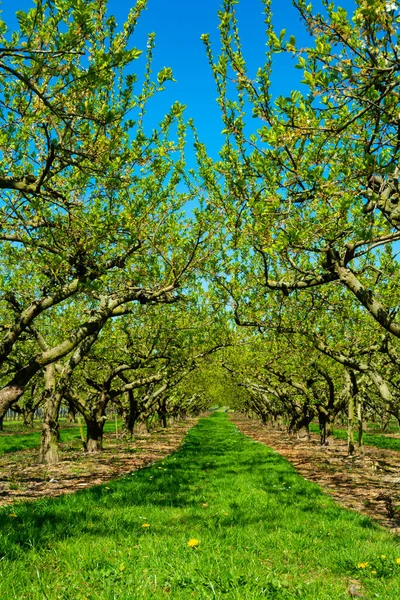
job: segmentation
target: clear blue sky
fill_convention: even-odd
[[[145,50],[147,33],[156,32],[156,49],[154,55],[154,73],[164,66],[172,66],[177,82],[168,84],[166,93],[154,101],[149,118],[160,119],[173,101],[178,100],[187,106],[187,115],[193,117],[202,140],[206,142],[212,154],[216,153],[220,145],[220,132],[222,128],[219,110],[215,102],[216,91],[200,37],[201,33],[209,33],[217,51],[218,47],[218,11],[221,7],[221,0],[148,0],[148,8],[142,16],[134,42],[136,47]],[[263,7],[261,0],[241,0],[237,8],[240,30],[249,73],[251,77],[263,63],[266,49],[265,26],[262,13]],[[293,34],[301,45],[307,45],[309,39],[290,0],[273,0],[274,24],[278,32],[285,27],[288,35]],[[277,55],[275,61],[276,67],[273,77],[273,93],[286,95],[298,85],[301,73],[292,66],[289,57]],[[18,27],[14,14],[16,10],[25,10],[33,6],[33,0],[0,0],[3,18],[12,30]],[[109,0],[109,11],[116,16],[118,24],[123,22],[134,0]],[[354,0],[342,0],[338,3],[352,13],[354,7]],[[137,71],[139,75],[143,63],[137,61]],[[319,0],[314,5],[320,5]]]

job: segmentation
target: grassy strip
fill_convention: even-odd
[[[351,578],[360,579],[364,598],[400,598],[400,542],[363,516],[341,508],[317,486],[298,476],[292,466],[275,452],[243,435],[221,414],[215,414],[189,431],[181,450],[163,461],[103,486],[99,486],[68,496],[5,508],[0,511],[0,597],[9,599],[118,600],[154,599],[199,600],[226,598],[230,600],[285,599],[332,600],[349,597],[348,586]]]
[[[388,437],[384,435],[374,434],[370,434],[366,433],[363,437],[364,437],[364,444],[367,445],[385,449],[400,451],[400,438],[394,438]],[[347,431],[343,429],[334,429],[333,433],[335,438],[347,440]],[[319,433],[319,425],[312,423],[310,425],[310,433]],[[358,443],[358,430],[355,434],[355,439]]]
[[[29,430],[25,433],[16,433],[11,435],[8,433],[0,432],[0,454],[3,454],[27,449],[38,448],[40,444],[40,430]],[[62,443],[78,441],[77,442],[78,447],[82,446],[80,432],[79,424],[69,424],[66,427],[60,426],[60,440]],[[115,432],[115,424],[111,421],[105,424],[104,429],[104,433],[111,433]],[[86,437],[86,426],[83,427],[84,434]]]

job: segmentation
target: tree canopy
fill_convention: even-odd
[[[219,13],[220,50],[208,33],[202,36],[216,88],[223,126],[219,158],[214,161],[179,96],[156,127],[148,122],[147,103],[173,81],[172,67],[152,74],[155,35],[150,33],[145,50],[135,47],[135,27],[147,2],[138,0],[121,28],[108,13],[106,0],[87,2],[38,0],[29,12],[18,12],[19,31],[10,34],[5,23],[0,22],[0,223],[1,264],[0,268],[1,362],[0,420],[10,408],[44,405],[42,460],[57,461],[57,415],[62,402],[83,415],[88,427],[87,449],[101,450],[102,427],[109,405],[119,408],[129,434],[137,420],[156,413],[161,422],[220,403],[257,414],[261,419],[285,422],[291,431],[301,431],[318,417],[323,443],[328,440],[334,419],[347,414],[351,452],[354,414],[400,418],[398,366],[400,359],[399,282],[397,253],[400,239],[399,11],[396,3],[379,0],[360,0],[353,15],[327,1],[319,13],[303,0],[293,2],[310,37],[309,47],[298,47],[295,37],[273,31],[271,0],[263,0],[267,54],[254,79],[248,74],[233,0],[225,0]],[[304,79],[289,96],[273,97],[271,87],[276,52],[288,54]],[[146,55],[143,73],[134,73],[141,52]]]

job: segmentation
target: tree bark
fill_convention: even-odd
[[[348,402],[348,454],[353,455],[355,450],[354,439],[354,397],[350,394]]]
[[[58,413],[62,397],[60,394],[55,392],[55,387],[54,364],[46,366],[45,373],[45,400],[43,412],[43,421],[41,437],[40,458],[40,462],[46,464],[55,464],[59,462],[59,451],[58,447],[59,437]]]
[[[92,419],[86,419],[87,433],[87,437],[86,444],[88,453],[97,453],[103,451],[103,432],[105,420],[105,417],[100,417],[99,420],[95,414]]]
[[[28,406],[22,411],[23,417],[23,421],[25,426],[31,428],[33,428],[34,422],[34,411],[33,407]]]
[[[127,390],[128,404],[128,410],[124,412],[123,419],[124,417],[124,428],[128,436],[132,439],[134,427],[140,414],[138,401],[134,394],[133,390]]]
[[[163,428],[167,428],[168,424],[167,419],[167,412],[166,401],[164,400],[159,403],[159,407],[157,413],[158,413],[159,421],[160,421]]]
[[[359,453],[362,455],[364,452],[364,442],[363,413],[363,408],[362,401],[358,398],[357,405],[357,419],[358,425],[359,447]]]
[[[354,438],[354,414],[355,408],[356,384],[355,377],[354,373],[345,369],[346,390],[348,401],[348,421],[347,425],[348,441],[348,453],[350,456],[354,454],[355,449]]]

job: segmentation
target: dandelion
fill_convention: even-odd
[[[188,545],[190,547],[197,547],[199,544],[199,540],[195,539],[196,538],[191,538],[188,542],[187,546]]]
[[[10,513],[9,516],[10,517],[14,518],[17,517],[17,514],[13,513]]]
[[[371,570],[371,574],[376,574],[376,570]]]
[[[387,558],[386,555],[381,555],[381,559],[386,559]]]
[[[120,564],[119,571],[121,572],[125,570],[125,566],[123,563],[121,566]]]
[[[147,523],[143,523],[141,527],[144,528],[149,528],[150,526],[151,525]]]
[[[359,569],[363,569],[367,567],[370,564],[367,562],[363,563],[358,563],[358,565],[357,565]]]
[[[396,563],[400,565],[400,558],[397,558],[396,561]]]

